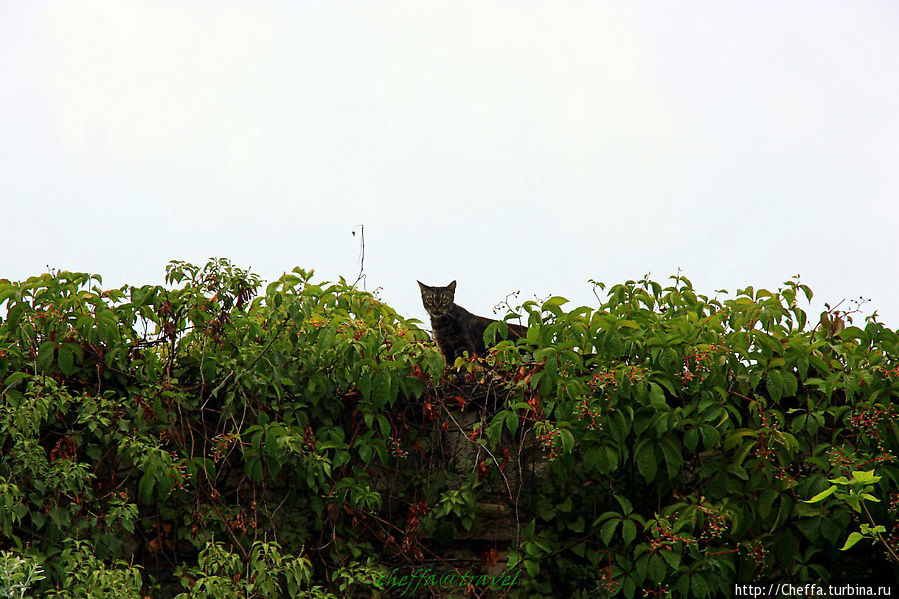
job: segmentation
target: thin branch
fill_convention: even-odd
[[[887,550],[891,556],[893,560],[899,563],[899,556],[892,547],[882,536],[879,532],[875,532],[876,537],[877,537]],[[862,500],[861,504],[870,523],[872,527],[876,527],[877,525],[863,501]]]
[[[360,281],[365,279],[364,271],[365,249],[364,228],[364,224],[359,224],[360,236],[360,269],[357,277],[351,287],[355,288]],[[356,234],[355,230],[353,230],[351,235],[355,236]],[[364,290],[364,283],[363,288]]]

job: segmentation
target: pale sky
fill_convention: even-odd
[[[650,274],[663,283],[680,268],[704,294],[751,285],[772,289],[799,272],[821,302],[865,297],[892,328],[899,324],[899,4],[892,1],[489,1],[252,2],[135,0],[54,2],[0,0],[0,278],[21,279],[54,268],[101,273],[107,285],[161,283],[167,261],[226,257],[270,280],[296,266],[315,269],[320,279],[355,278],[359,268],[358,225],[365,224],[367,287],[407,316],[426,320],[415,279],[437,286],[458,280],[457,303],[484,316],[511,291],[521,290],[520,300],[563,294],[577,304],[596,305],[587,279],[616,283]]]

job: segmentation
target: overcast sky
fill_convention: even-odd
[[[864,296],[892,328],[899,324],[899,6],[895,1],[600,2],[586,1],[255,2],[132,0],[53,2],[0,0],[0,278],[21,279],[54,268],[101,273],[107,285],[162,283],[166,262],[222,256],[271,280],[296,266],[315,269],[321,279],[355,278],[359,268],[358,226],[364,224],[366,286],[407,316],[425,319],[415,280],[437,285],[458,279],[457,303],[484,316],[511,291],[522,290],[519,300],[562,294],[578,304],[595,303],[588,278],[614,283],[648,274],[663,282],[680,267],[702,293],[751,285],[773,288],[799,272],[823,303]]]

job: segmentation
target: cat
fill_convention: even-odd
[[[470,356],[476,355],[484,356],[486,352],[483,335],[487,327],[496,320],[475,315],[454,303],[455,281],[444,287],[431,287],[419,282],[423,304],[430,317],[435,341],[448,364],[452,364],[467,351]],[[527,336],[527,328],[519,325],[507,323],[510,338],[515,339]]]

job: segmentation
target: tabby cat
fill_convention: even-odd
[[[455,281],[444,287],[431,287],[419,282],[423,304],[430,317],[435,341],[448,364],[453,364],[456,358],[462,356],[467,351],[470,356],[476,354],[483,356],[486,350],[483,337],[485,330],[495,320],[475,315],[454,303]],[[527,327],[508,323],[509,338],[514,339],[526,336]]]

